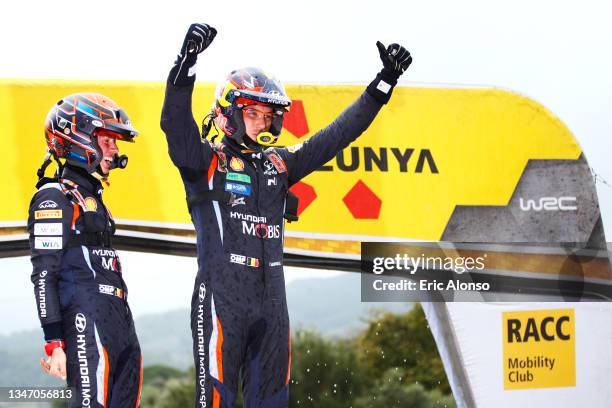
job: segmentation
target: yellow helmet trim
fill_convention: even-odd
[[[223,91],[222,95],[218,98],[218,102],[220,106],[224,107],[228,107],[232,104],[227,100],[227,96],[230,91],[235,90],[238,88],[232,83],[228,81],[226,84],[225,88]]]

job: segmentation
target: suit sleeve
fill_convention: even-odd
[[[30,204],[28,221],[29,241],[31,252],[31,260],[33,267],[31,278],[33,284],[39,319],[47,341],[63,339],[58,283],[62,259],[70,237],[74,211],[73,206],[59,190],[52,188],[37,191]]]
[[[319,131],[305,142],[299,149],[293,148],[278,149],[288,166],[289,185],[294,184],[330,160],[340,151],[345,148],[368,128],[382,107],[382,103],[379,102],[366,92],[365,92],[337,117],[331,124]]]
[[[212,156],[212,150],[208,144],[201,139],[199,129],[193,117],[192,110],[192,102],[193,84],[185,86],[175,86],[168,80],[166,87],[165,97],[161,117],[161,127],[166,136],[170,158],[179,170],[184,181],[195,181],[206,173]]]

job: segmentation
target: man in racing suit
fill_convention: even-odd
[[[275,143],[282,126],[282,117],[291,103],[280,83],[256,68],[234,70],[218,89],[206,132],[213,125],[225,134],[220,143],[202,140],[191,110],[195,63],[198,54],[208,47],[216,35],[216,30],[208,25],[195,24],[190,27],[177,60],[169,75],[160,125],[167,136],[170,157],[179,170],[187,193],[188,205],[197,236],[198,269],[192,300],[191,319],[196,376],[196,406],[233,407],[240,377],[246,407],[287,407],[290,366],[290,333],[283,270],[283,226],[288,188],[327,162],[366,130],[384,104],[389,100],[393,86],[413,59],[403,47],[393,44],[386,48],[381,44],[377,44],[384,67],[364,93],[334,121],[301,145],[285,148],[266,147]]]
[[[33,269],[32,278],[38,312],[46,341],[45,350],[49,358],[41,361],[44,372],[66,380],[69,387],[75,387],[71,407],[134,407],[139,405],[142,376],[142,358],[130,310],[127,303],[127,289],[122,277],[121,266],[118,255],[111,245],[111,238],[115,231],[114,221],[102,199],[103,185],[110,170],[127,165],[127,157],[118,155],[116,140],[131,141],[137,134],[124,111],[109,98],[99,94],[83,93],[65,97],[52,108],[47,117],[45,133],[50,152],[39,172],[38,190],[30,202],[28,224]],[[59,169],[54,178],[44,177],[44,171],[50,162],[50,155],[58,162]]]

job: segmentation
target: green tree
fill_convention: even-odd
[[[305,407],[303,406],[334,408],[339,407],[347,407],[347,403],[353,400],[364,388],[364,383],[354,345],[351,341],[339,341],[333,342],[316,333],[307,331],[299,331],[293,336],[292,345],[292,358],[290,392],[290,407]]]
[[[195,395],[195,381],[192,377],[187,379],[169,379],[164,385],[161,399],[155,408],[180,408],[193,406]]]
[[[188,374],[180,370],[174,368],[161,365],[151,365],[143,368],[143,386],[148,385],[157,385],[165,382],[170,379],[175,378],[184,378]]]
[[[162,383],[155,386],[151,385],[143,385],[141,393],[141,407],[157,407],[161,401],[162,390],[166,383]]]
[[[455,408],[454,401],[451,396],[442,397],[440,392],[437,390],[429,392],[420,384],[405,384],[406,370],[396,367],[387,370],[381,377],[377,379],[364,395],[358,398],[354,402],[354,408],[392,408],[396,407],[427,408]]]
[[[405,314],[399,314],[385,313],[370,321],[368,326],[359,339],[359,358],[368,378],[380,378],[388,368],[397,367],[405,371],[404,383],[421,383],[427,390],[438,389],[445,394],[450,394],[450,389],[437,348],[421,306],[417,304],[412,310]]]

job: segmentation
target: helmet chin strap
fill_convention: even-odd
[[[108,181],[108,174],[104,175],[104,174],[100,168],[100,166],[98,166],[98,169],[90,174],[95,178],[99,180],[100,182],[104,182],[107,186],[110,186],[110,183]]]

